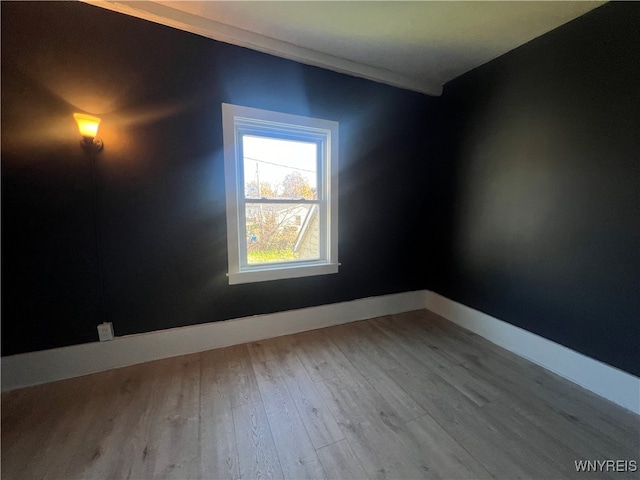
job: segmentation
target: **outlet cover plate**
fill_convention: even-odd
[[[111,322],[105,322],[98,325],[97,328],[100,341],[109,341],[114,339],[113,326]]]

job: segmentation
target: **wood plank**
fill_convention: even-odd
[[[479,461],[474,458],[457,442],[433,419],[428,414],[407,423],[407,428],[416,439],[422,448],[427,463],[438,478],[475,479],[489,479],[494,477],[482,465]]]
[[[142,364],[129,368],[109,380],[103,378],[102,383],[111,386],[110,390],[93,397],[99,401],[91,404],[88,420],[80,420],[79,424],[88,427],[77,432],[74,440],[80,442],[72,447],[75,453],[74,460],[64,474],[63,478],[130,478],[135,466],[141,465],[146,473],[144,451],[146,446],[145,431],[147,423],[153,385],[164,375],[164,368],[158,368],[161,364]],[[79,466],[83,467],[81,471],[73,470]]]
[[[476,458],[482,458],[485,466],[494,476],[507,478],[511,475],[529,476],[531,472],[526,458],[511,445],[504,441],[503,436],[510,433],[499,425],[495,425],[484,418],[479,407],[461,392],[432,370],[426,369],[406,348],[406,344],[397,339],[382,345],[394,358],[408,367],[396,369],[390,374],[398,384],[429,412],[432,418],[436,419],[443,429]]]
[[[319,449],[317,452],[328,479],[342,479],[363,480],[369,478],[361,464],[351,448],[347,440],[342,440]]]
[[[200,478],[200,470],[199,418],[200,408],[199,401],[200,397],[199,390],[200,380],[199,353],[178,358],[171,366],[171,370],[166,373],[170,376],[171,381],[164,392],[163,398],[156,416],[148,418],[152,422],[148,438],[153,440],[154,466],[153,477],[166,479],[177,478]]]
[[[270,361],[254,363],[255,370],[265,410],[280,463],[285,478],[298,479],[318,479],[325,478],[325,474],[320,462],[295,405],[284,381],[277,373],[279,368]]]
[[[324,331],[330,333],[334,343],[337,339],[348,338],[348,342],[341,342],[340,347],[343,353],[350,352],[355,353],[359,352],[365,355],[381,369],[391,369],[397,367],[397,361],[388,355],[385,350],[380,347],[376,339],[377,330],[371,321],[360,321],[333,327]]]
[[[344,439],[343,433],[325,404],[314,383],[291,346],[287,337],[279,337],[278,342],[278,352],[277,359],[274,363],[277,367],[286,385],[299,413],[314,448],[318,449]]]
[[[247,345],[239,345],[228,347],[223,350],[226,359],[228,376],[228,390],[224,393],[230,396],[233,407],[235,407],[261,401],[260,393],[258,387],[255,377],[249,352]]]
[[[358,391],[330,381],[318,382],[318,387],[325,400],[341,428],[353,451],[370,478],[425,478],[426,471],[422,469],[423,465],[416,462],[417,452],[408,452],[399,434],[403,427],[390,422],[383,409],[378,416],[378,409],[372,403],[370,399],[363,398]]]
[[[321,382],[326,379],[330,379],[334,372],[342,368],[347,368],[336,364],[336,360],[331,356],[331,344],[316,330],[308,332],[305,332],[295,335],[289,337],[290,344],[305,368],[310,378],[315,382]]]
[[[377,319],[371,322],[390,339],[386,341],[387,345],[389,340],[398,345],[402,345],[415,361],[422,363],[425,367],[439,375],[477,405],[481,406],[498,396],[497,391],[490,386],[483,383],[460,368],[461,361],[452,356],[441,353],[447,351],[434,344],[432,336],[421,337],[421,330],[405,323],[400,316],[390,316]]]
[[[469,368],[470,373],[480,377],[484,377],[502,391],[500,397],[496,402],[526,418],[536,428],[559,440],[566,447],[582,453],[579,457],[600,458],[625,458],[631,454],[633,442],[637,444],[637,440],[631,440],[614,442],[584,423],[570,412],[578,413],[569,404],[564,411],[558,409],[558,405],[564,404],[566,400],[558,399],[553,402],[542,400],[550,395],[555,397],[555,393],[551,394],[533,390],[527,386],[527,382],[513,374],[507,373],[504,368],[498,373],[494,373],[502,364],[497,364],[493,369],[484,358],[474,365],[464,368]]]
[[[472,360],[472,369],[465,376],[473,375],[483,382],[490,383],[493,390],[499,393],[502,408],[513,409],[533,421],[529,428],[541,428],[551,437],[557,436],[557,431],[563,431],[561,437],[565,452],[573,446],[580,445],[583,453],[579,458],[589,454],[596,458],[609,458],[615,454],[617,459],[621,454],[620,449],[616,452],[601,446],[606,439],[599,438],[594,442],[594,435],[590,436],[591,440],[589,444],[585,444],[583,435],[576,432],[574,426],[568,425],[567,418],[562,418],[553,410],[540,411],[540,407],[548,403],[540,398],[538,390],[540,383],[526,382],[526,385],[520,385],[522,379],[516,375],[511,373],[508,360],[509,352],[502,358],[486,354],[485,350],[472,350],[473,353],[464,353],[470,348],[467,343],[473,334],[468,335],[464,332],[456,332],[466,342],[452,343],[452,337],[442,330],[429,325],[426,329],[430,334],[437,333],[433,340],[439,345],[442,351],[457,352],[461,359],[467,354]],[[459,370],[469,368],[469,363],[455,367]],[[554,455],[559,455],[560,447],[553,449]],[[593,443],[600,444],[600,450],[594,449]],[[486,361],[490,362],[492,367],[487,367],[482,363]],[[397,328],[393,334],[402,336]],[[373,322],[380,327],[380,321],[377,319]],[[452,329],[456,330],[460,327],[452,325]],[[547,391],[545,395],[556,395]],[[532,409],[536,413],[532,419]],[[475,369],[473,367],[481,367],[481,370]],[[503,382],[505,375],[508,380]],[[547,442],[549,446],[554,442]],[[397,336],[394,341],[399,341]]]
[[[45,451],[51,440],[54,427],[61,419],[63,405],[59,394],[62,389],[59,384],[48,384],[9,392],[2,394],[2,417],[1,424],[2,432],[1,453],[3,474],[8,478],[43,478],[46,471],[46,466],[38,467],[39,459],[31,460],[34,451]],[[45,404],[50,406],[51,410],[43,408]],[[55,411],[55,415],[47,414],[51,411]],[[35,477],[36,471],[39,476]]]
[[[549,434],[535,425],[526,418],[504,404],[498,402],[482,407],[483,415],[488,421],[502,425],[504,430],[508,431],[504,439],[518,445],[523,451],[527,451],[529,457],[537,460],[531,464],[531,472],[536,472],[539,476],[543,476],[543,468],[550,472],[543,477],[548,478],[554,477],[566,479],[583,477],[584,473],[576,471],[574,460],[583,458],[586,453],[564,444],[557,436]],[[599,473],[600,478],[609,478],[607,472]],[[535,469],[538,463],[542,468]]]
[[[333,342],[325,329],[302,333],[302,340],[305,347],[309,341],[314,344],[317,348],[307,349],[294,344],[294,348],[307,371],[327,381],[340,384],[342,388],[354,390],[356,396],[370,399],[376,404],[376,408],[388,421],[400,426],[405,422],[425,412],[412,399],[404,395],[401,389],[395,388],[391,381],[382,372],[373,378],[376,385],[366,379]],[[380,391],[375,387],[380,386]]]
[[[256,402],[239,406],[233,409],[233,415],[239,459],[239,466],[240,478],[248,480],[255,479],[283,479],[284,477],[272,437],[268,420],[262,402]]]
[[[325,332],[351,363],[376,391],[386,400],[397,415],[405,422],[423,415],[427,412],[417,403],[385,373],[385,368],[398,366],[398,363],[374,342],[365,337],[361,327],[351,326],[351,328],[332,329]]]
[[[238,453],[236,444],[231,397],[223,394],[230,388],[225,354],[221,349],[201,353],[200,415],[200,467],[203,478],[236,480],[240,478]]]
[[[422,323],[432,323],[438,326],[438,339],[451,346],[451,350],[465,355],[465,347],[472,349],[472,352],[466,351],[467,358],[471,357],[472,362],[478,359],[493,359],[503,364],[510,377],[524,378],[523,386],[534,392],[541,391],[548,395],[543,401],[564,402],[562,413],[570,415],[576,411],[581,412],[581,419],[614,440],[623,434],[627,441],[637,440],[640,427],[640,417],[565,379],[496,345],[481,337],[426,310],[415,312],[423,317]]]
[[[575,460],[637,459],[640,448],[640,418],[427,311],[417,311],[196,354],[173,358],[6,393],[2,395],[2,479],[157,478],[581,478],[585,475],[601,478],[637,478],[637,472],[598,472],[591,475],[575,472]]]
[[[569,447],[581,444],[580,438],[595,438],[582,447],[586,451],[597,451],[608,458],[627,457],[640,450],[640,417],[620,408],[549,372],[455,325],[450,324],[441,329],[438,340],[448,350],[457,352],[468,360],[460,367],[499,390],[502,401],[507,401],[512,407],[550,433],[560,428],[567,433],[561,437]],[[601,410],[591,406],[595,399],[600,400]],[[617,415],[607,413],[617,411]]]
[[[248,343],[247,345],[252,362],[264,362],[275,359],[281,354],[282,343],[281,343],[279,338],[274,338]]]
[[[38,430],[45,426],[49,431],[40,430],[42,444],[37,447],[41,454],[27,461],[31,470],[27,477],[49,479],[68,477],[68,471],[74,476],[79,476],[91,466],[100,438],[113,427],[109,417],[98,418],[97,414],[105,404],[105,400],[111,392],[111,381],[117,375],[113,372],[105,372],[99,376],[74,379],[61,383],[54,393],[50,389],[51,399],[37,408],[45,408],[49,406],[57,411],[56,423],[38,426]],[[83,432],[90,431],[96,435],[84,441]],[[91,453],[83,456],[86,451],[81,448],[87,446]],[[3,461],[3,476],[5,475]]]

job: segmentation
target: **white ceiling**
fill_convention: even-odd
[[[605,3],[597,1],[537,1],[533,2],[515,1],[435,1],[229,1],[137,1],[133,2],[86,0],[88,3],[185,30],[218,40],[341,72],[433,95],[441,94],[443,85],[450,80],[523,44]]]

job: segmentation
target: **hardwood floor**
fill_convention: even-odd
[[[434,315],[422,310],[169,359],[9,392],[2,395],[2,479],[121,479],[326,478],[341,479],[376,478],[640,478],[639,472],[576,472],[575,460],[640,460],[640,418]]]

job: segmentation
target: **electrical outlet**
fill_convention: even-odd
[[[97,328],[100,341],[106,341],[113,340],[114,338],[113,324],[110,322],[105,322],[98,325]]]

